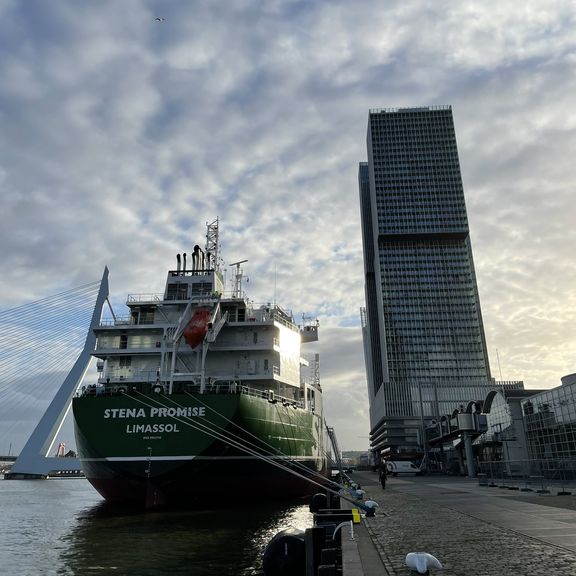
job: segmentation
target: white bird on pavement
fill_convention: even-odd
[[[420,574],[429,574],[429,569],[442,569],[443,567],[439,560],[431,554],[424,552],[412,552],[407,554],[405,561],[406,566],[412,570],[416,571]]]

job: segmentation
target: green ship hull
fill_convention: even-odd
[[[183,502],[208,507],[238,499],[242,493],[256,501],[260,498],[288,499],[311,494],[319,490],[327,471],[325,452],[323,423],[321,417],[294,404],[283,403],[247,394],[153,394],[82,396],[72,400],[78,453],[86,477],[106,500],[141,502],[149,506]]]

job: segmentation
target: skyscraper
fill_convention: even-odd
[[[436,106],[419,108],[370,110],[367,137],[368,161],[359,165],[359,180],[364,259],[366,306],[361,312],[369,393],[372,449],[388,451],[409,451],[423,445],[423,430],[425,422],[451,412],[472,400],[483,399],[492,385],[470,240],[451,106]]]

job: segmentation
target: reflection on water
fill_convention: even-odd
[[[238,507],[234,509],[197,511],[153,511],[143,512],[104,503],[85,480],[67,480],[39,481],[0,481],[0,573],[22,576],[34,575],[77,576],[110,574],[119,576],[216,575],[252,576],[261,574],[261,556],[270,539],[279,531],[288,527],[305,528],[311,526],[312,520],[307,504]]]
[[[268,542],[278,531],[289,526],[304,528],[312,524],[308,507],[303,505],[268,508],[239,508],[223,510],[191,511],[158,511],[136,512],[104,504],[100,504],[86,511],[79,517],[77,527],[64,538],[68,545],[62,558],[64,574],[84,574],[107,573],[145,576],[180,575],[252,575],[261,574],[261,555]]]

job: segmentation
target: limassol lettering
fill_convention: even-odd
[[[177,424],[154,424],[130,425],[130,424],[126,426],[126,433],[130,434],[139,433],[179,433],[180,431]]]

